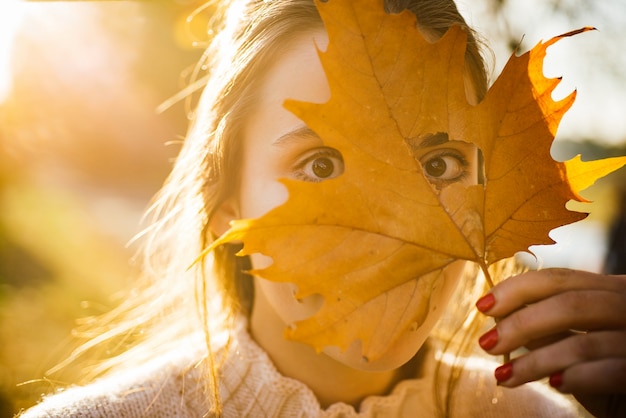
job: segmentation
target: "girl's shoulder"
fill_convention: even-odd
[[[174,358],[163,357],[141,366],[132,367],[98,379],[87,385],[70,387],[47,396],[38,404],[19,415],[20,418],[32,418],[65,416],[90,418],[101,417],[186,417],[203,416],[208,409],[205,401],[204,390],[200,377],[201,371],[193,365],[198,363],[200,359],[182,358],[178,355]]]

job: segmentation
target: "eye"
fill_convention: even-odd
[[[294,172],[296,177],[305,181],[316,182],[334,178],[342,174],[344,170],[344,165],[342,156],[337,150],[330,148],[319,148],[308,153],[296,164]]]
[[[468,162],[462,154],[455,150],[436,150],[424,156],[420,161],[423,167],[424,172],[427,177],[434,182],[439,183],[448,183],[462,180],[467,173]]]

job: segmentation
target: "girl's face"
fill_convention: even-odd
[[[252,111],[247,115],[243,133],[243,159],[240,192],[235,210],[240,218],[257,218],[288,199],[286,188],[276,180],[280,178],[292,178],[307,181],[323,181],[340,175],[343,171],[343,160],[339,151],[325,146],[323,141],[299,119],[283,107],[284,100],[291,99],[319,103],[327,101],[330,96],[330,90],[316,51],[316,45],[324,50],[328,41],[324,30],[298,36],[287,44],[259,82],[258,94]],[[368,363],[363,362],[358,341],[342,354],[336,347],[325,350],[327,354],[345,364],[357,368],[371,370],[393,369],[407,362],[419,349],[447,304],[463,270],[464,262],[458,262],[447,267],[430,297],[430,311],[424,324],[416,330],[407,330],[382,358]],[[424,147],[421,161],[427,174],[435,182],[477,182],[477,149],[471,144],[454,142],[442,143],[435,141],[435,145]],[[294,297],[295,284],[276,283],[256,278],[256,292],[263,292],[264,299],[273,307],[285,326],[311,316],[321,306],[322,298],[313,296],[298,302]],[[253,254],[252,261],[255,268],[261,268],[269,262],[262,256]]]

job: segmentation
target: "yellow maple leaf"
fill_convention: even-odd
[[[561,37],[540,44],[520,57],[513,56],[482,102],[474,106],[467,102],[463,73],[467,33],[454,26],[436,43],[427,42],[416,28],[415,16],[407,11],[397,14],[385,14],[382,0],[331,1],[317,4],[329,37],[328,49],[319,55],[330,86],[331,99],[323,104],[288,101],[285,105],[323,139],[324,145],[341,151],[346,169],[339,177],[318,183],[282,179],[289,192],[289,200],[260,218],[234,221],[230,229],[206,251],[233,240],[245,243],[240,255],[262,253],[273,258],[272,266],[251,272],[271,281],[297,283],[297,299],[320,293],[325,300],[318,313],[286,330],[286,337],[309,344],[319,350],[331,344],[345,350],[353,341],[360,340],[363,356],[374,360],[406,329],[421,325],[429,311],[428,300],[444,267],[459,259],[477,262],[485,271],[489,265],[534,245],[553,243],[548,234],[553,228],[583,219],[587,214],[567,210],[565,204],[571,200],[583,201],[578,192],[626,163],[626,157],[586,163],[577,158],[562,164],[551,159],[550,149],[559,122],[574,100],[574,93],[557,103],[550,97],[559,80],[544,78],[542,68],[546,49]],[[480,149],[484,162],[484,183],[471,186],[455,183],[438,188],[427,179],[416,153],[423,139],[444,133],[450,141],[472,142]]]

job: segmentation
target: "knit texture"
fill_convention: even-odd
[[[438,360],[430,356],[422,370],[423,377],[401,381],[390,394],[385,396],[371,396],[365,399],[357,409],[345,403],[337,403],[323,409],[313,393],[303,382],[283,376],[278,372],[268,356],[251,338],[242,320],[240,328],[221,354],[225,355],[220,374],[220,392],[222,397],[224,417],[430,417],[437,416],[433,400],[434,386],[432,378],[436,361],[442,361],[444,369],[450,366],[445,356]],[[199,417],[208,416],[209,407],[201,367],[196,367],[205,356],[201,342],[196,342],[195,347],[182,343],[186,348],[140,367],[130,367],[126,370],[98,380],[86,386],[72,387],[47,397],[39,404],[24,413],[22,418],[49,417],[82,417],[89,418],[112,417]],[[578,409],[565,398],[542,384],[528,384],[518,389],[504,389],[496,386],[492,373],[497,364],[482,359],[468,358],[455,395],[450,416],[486,418],[507,417],[579,417]]]

